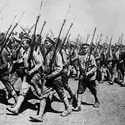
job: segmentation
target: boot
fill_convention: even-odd
[[[18,97],[18,100],[14,108],[9,108],[9,107],[6,109],[12,113],[17,115],[19,112],[21,106],[24,101],[25,97],[21,95]]]
[[[95,102],[93,106],[93,107],[98,108],[100,104],[98,99],[97,94],[94,94]]]
[[[14,108],[17,102],[18,98],[18,97],[15,91],[14,90],[11,94],[14,100],[14,104],[10,107]]]
[[[77,106],[76,108],[73,108],[73,111],[81,111],[81,106],[82,94],[78,94],[77,99],[78,99]]]
[[[96,101],[93,106],[93,107],[98,108],[100,104],[99,101]]]
[[[31,116],[30,117],[31,119],[35,121],[42,122],[43,120],[44,110],[45,112],[46,100],[47,102],[46,98],[42,99],[40,102],[40,106],[39,115]]]
[[[63,101],[65,106],[65,112],[64,110],[61,114],[62,117],[65,117],[69,115],[70,113],[71,115],[72,110],[72,106],[70,106],[67,98],[65,97]]]

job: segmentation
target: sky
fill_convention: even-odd
[[[37,33],[39,33],[42,26],[45,20],[47,22],[44,28],[43,35],[46,35],[47,33],[51,34],[50,29],[52,30],[55,37],[57,37],[64,19],[66,19],[66,22],[64,26],[61,36],[64,37],[71,23],[73,23],[73,27],[71,29],[71,39],[75,39],[78,35],[78,34],[85,39],[86,39],[87,34],[91,34],[91,37],[95,27],[97,28],[95,37],[96,39],[96,36],[102,33],[103,34],[102,38],[104,43],[104,41],[106,36],[110,36],[109,37],[113,36],[113,40],[112,42],[114,43],[118,41],[118,37],[123,33],[123,44],[125,41],[124,42],[125,27],[125,0],[43,0],[43,6],[42,4],[41,14],[37,29]],[[35,24],[36,19],[39,12],[39,8],[40,6],[41,0],[0,0],[0,11],[3,6],[3,10],[0,13],[0,31],[1,31],[5,32],[11,24],[15,15],[16,15],[16,19],[14,23],[16,23],[19,19],[22,13],[25,11],[25,13],[22,18],[17,28],[16,27],[16,31],[21,31],[21,30],[20,26],[29,28],[34,24]],[[70,6],[69,13],[67,14],[69,6]]]

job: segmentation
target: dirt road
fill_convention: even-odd
[[[66,117],[61,117],[60,114],[63,110],[64,108],[62,102],[56,100],[51,104],[52,108],[52,109],[47,111],[44,117],[44,121],[42,123],[30,121],[30,118],[28,117],[37,113],[37,110],[33,104],[37,102],[36,101],[35,99],[30,99],[25,105],[26,108],[24,109],[23,110],[18,116],[10,114],[6,109],[7,105],[0,103],[0,125],[47,125],[125,125],[125,87],[120,87],[120,86],[116,84],[112,85],[108,85],[107,83],[103,83],[98,85],[98,94],[100,101],[100,106],[99,108],[95,108],[91,105],[94,103],[94,99],[89,90],[85,90],[87,91],[84,93],[82,101],[83,101],[82,106],[82,111],[78,112],[72,112],[72,114]],[[74,92],[76,91],[78,82],[71,79],[70,80],[70,85]],[[10,99],[9,102],[11,102],[14,100]]]

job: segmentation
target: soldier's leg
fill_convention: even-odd
[[[120,81],[117,77],[116,79],[115,77],[114,82],[118,84],[122,87],[125,87],[125,86],[122,81]]]
[[[19,78],[19,77],[16,73],[12,73],[9,78],[9,80],[12,86],[14,86],[14,85],[17,81]],[[15,102],[13,106],[12,104],[13,107],[17,102],[17,97],[18,99],[17,94],[14,94],[15,99],[14,97]]]
[[[62,82],[65,90],[68,91],[69,94],[72,99],[74,97],[74,95],[68,83],[68,79],[69,79],[67,75],[63,76],[62,77]]]
[[[15,114],[18,114],[23,102],[24,102],[25,97],[30,87],[29,82],[28,84],[25,80],[25,77],[23,83],[22,81],[22,86],[21,87],[19,96],[16,104],[14,108],[7,108],[7,110]]]
[[[79,72],[77,64],[77,62],[74,62],[73,65],[76,72],[75,79],[76,80],[78,80],[79,76]]]
[[[63,102],[65,107],[65,109],[62,113],[61,116],[65,117],[66,116],[70,114],[72,110],[72,109],[69,103],[68,99],[65,94],[64,92],[64,88],[62,83],[61,78],[59,78],[53,81],[53,87],[56,91],[60,98]]]
[[[115,80],[118,76],[118,72],[116,71],[114,72],[113,73],[111,79],[111,81],[109,82],[112,86]]]
[[[105,78],[105,74],[104,69],[105,68],[101,67],[101,78],[100,83],[103,83]]]
[[[16,73],[12,73],[9,77],[9,80],[12,85],[14,85],[18,79],[19,77]]]
[[[88,87],[90,91],[93,95],[95,99],[95,102],[93,106],[95,107],[99,107],[99,100],[97,96],[97,92],[95,80],[91,81],[89,81]]]
[[[72,110],[76,111],[80,111],[81,110],[82,96],[82,95],[85,91],[87,87],[87,81],[83,79],[80,79],[78,83],[77,96],[77,107]]]
[[[44,114],[47,101],[47,98],[44,98],[41,100],[40,101],[39,114],[34,116],[30,116],[30,118],[36,121],[42,122],[43,120],[43,118]]]
[[[9,94],[14,98],[15,104],[17,101],[17,96],[16,92],[14,88],[11,84],[9,80],[9,77],[7,76],[5,76],[1,78],[1,80],[5,87],[7,91],[6,95],[7,93],[6,98],[9,99]]]
[[[42,89],[42,87],[40,78],[40,74],[38,73],[36,74],[32,77],[30,84],[31,82],[31,84],[34,88],[38,96],[41,96],[42,91],[41,93]]]

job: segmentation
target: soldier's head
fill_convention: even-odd
[[[108,60],[106,65],[107,65],[108,68],[112,68],[112,60]]]
[[[21,41],[21,39],[17,36],[15,34],[13,40],[14,38],[14,46],[17,46]]]
[[[80,55],[84,55],[87,54],[88,50],[89,52],[89,44],[85,43],[83,44],[81,44],[79,49],[79,53]]]
[[[23,37],[22,41],[23,45],[24,50],[25,49],[28,49],[29,48],[31,43],[31,39],[28,37]]]
[[[75,45],[76,44],[72,41],[70,44],[70,49],[74,49]]]
[[[44,44],[47,50],[48,49],[52,49],[54,47],[55,43],[53,40],[48,37],[47,37],[44,42]]]

